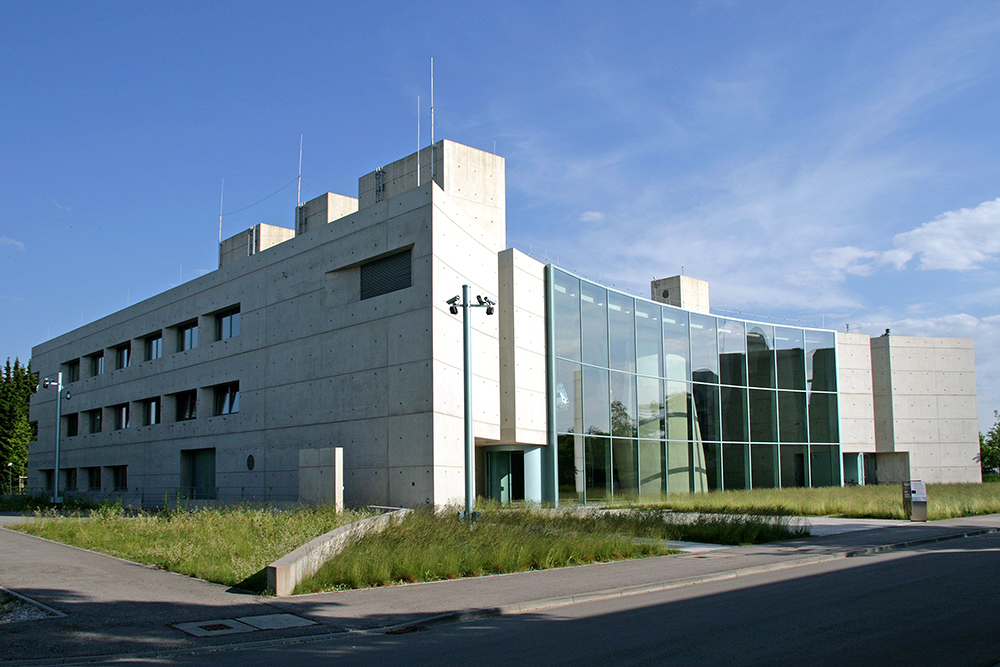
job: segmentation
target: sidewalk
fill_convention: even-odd
[[[300,641],[332,633],[379,628],[404,628],[409,624],[422,625],[557,606],[586,600],[645,592],[781,569],[966,535],[1000,531],[1000,514],[919,524],[906,522],[809,518],[814,535],[801,540],[744,547],[730,547],[662,557],[488,577],[282,598],[265,598],[0,528],[0,585],[65,614],[61,617],[0,625],[0,664],[48,664],[114,655],[151,655],[258,642]],[[0,516],[0,526],[11,521]]]

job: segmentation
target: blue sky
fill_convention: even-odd
[[[684,273],[710,281],[714,308],[749,318],[878,334],[962,336],[975,338],[981,427],[986,430],[1000,404],[1000,8],[996,2],[476,2],[437,3],[201,2],[0,2],[0,132],[0,357],[29,357],[31,346],[216,268],[220,186],[224,178],[225,237],[259,222],[292,226],[300,134],[303,138],[303,201],[326,191],[356,196],[358,176],[416,150],[419,95],[423,146],[429,141],[429,58],[435,57],[435,136],[498,152],[507,160],[508,241],[526,253],[643,296],[651,278]]]

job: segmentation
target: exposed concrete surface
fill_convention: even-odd
[[[717,549],[696,553],[516,574],[276,599],[253,596],[207,582],[176,575],[6,530],[0,530],[0,585],[61,611],[66,617],[4,625],[0,653],[3,664],[46,664],[101,661],[109,656],[168,654],[222,646],[307,641],[311,638],[353,630],[400,628],[532,610],[703,583],[964,536],[1000,531],[1000,514],[919,524],[895,522],[872,529],[870,521],[810,519],[828,534],[775,544]],[[312,621],[317,625],[261,630],[220,637],[193,637],[173,627],[180,623],[207,623],[208,619],[245,620],[281,613]],[[840,522],[841,528],[862,527],[848,532],[832,532]]]

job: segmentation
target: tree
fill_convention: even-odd
[[[27,465],[28,445],[34,438],[34,430],[29,420],[29,403],[31,394],[35,392],[38,384],[38,377],[30,371],[30,366],[21,365],[17,358],[12,366],[9,357],[0,374],[0,489],[10,492],[13,480],[25,474]]]
[[[994,413],[996,420],[993,426],[988,430],[986,434],[980,433],[980,458],[983,473],[992,472],[997,472],[1000,468],[1000,411],[995,410]]]

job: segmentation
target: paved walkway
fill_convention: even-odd
[[[586,600],[662,589],[792,567],[903,546],[1000,530],[1000,514],[919,524],[906,522],[810,518],[814,536],[794,541],[745,547],[730,547],[662,557],[515,574],[277,599],[261,597],[0,528],[0,586],[66,615],[42,620],[0,624],[0,664],[48,664],[94,660],[99,656],[131,654],[155,655],[254,642],[297,641],[331,633],[380,628],[405,628],[407,624],[425,624],[550,607]],[[0,516],[0,526],[15,520]]]

